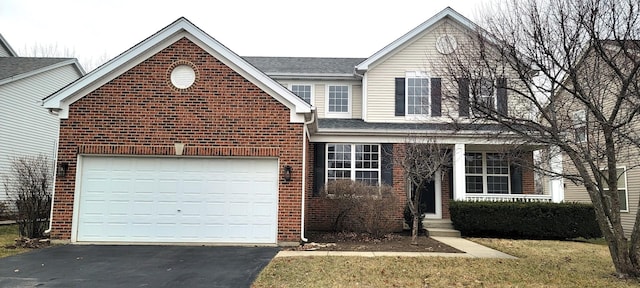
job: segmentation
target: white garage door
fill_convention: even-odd
[[[75,219],[77,241],[106,242],[196,242],[223,243],[276,243],[277,227],[277,212],[278,168],[276,159],[206,159],[184,158],[100,157],[83,157],[78,210]]]

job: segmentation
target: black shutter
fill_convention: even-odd
[[[442,100],[441,83],[441,78],[431,78],[431,116],[441,116],[441,104]]]
[[[497,90],[497,110],[499,114],[503,115],[507,115],[508,109],[507,87],[507,82],[506,78],[498,78],[496,82]]]
[[[465,78],[459,78],[458,81],[459,88],[458,99],[459,106],[458,113],[459,111],[459,116],[469,116],[469,79]]]
[[[405,78],[395,78],[395,116],[404,116],[405,114]]]
[[[393,144],[381,144],[381,156],[382,154],[381,163],[382,167],[381,168],[381,178],[382,184],[386,185],[393,186]]]
[[[523,192],[523,171],[522,166],[514,163],[513,162],[510,166],[510,171],[511,193],[514,194],[522,194]]]
[[[321,191],[324,187],[325,177],[325,143],[314,143],[314,169],[313,174],[314,172],[313,179],[313,196],[319,196]]]

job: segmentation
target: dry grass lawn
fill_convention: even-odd
[[[606,246],[597,244],[574,242],[494,239],[469,239],[518,257],[516,260],[425,257],[420,258],[406,257],[380,257],[376,258],[356,257],[298,257],[274,259],[262,272],[254,283],[254,287],[640,287],[640,282],[620,280],[613,276],[614,269]]]
[[[18,227],[17,225],[0,225],[0,258],[7,257],[28,251],[31,249],[21,248],[16,248],[12,249],[4,248],[8,245],[15,245],[15,238],[19,238]]]

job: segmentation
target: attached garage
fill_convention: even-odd
[[[278,218],[278,160],[261,158],[199,158],[177,157],[131,157],[81,156],[78,193],[75,200],[74,222],[75,242],[86,242],[199,243],[254,243],[277,244]]]

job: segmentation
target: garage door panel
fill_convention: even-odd
[[[76,234],[76,241],[149,242],[213,242],[236,243],[275,243],[277,232],[277,188],[278,168],[276,159],[221,159],[165,158],[101,157],[83,157]]]

